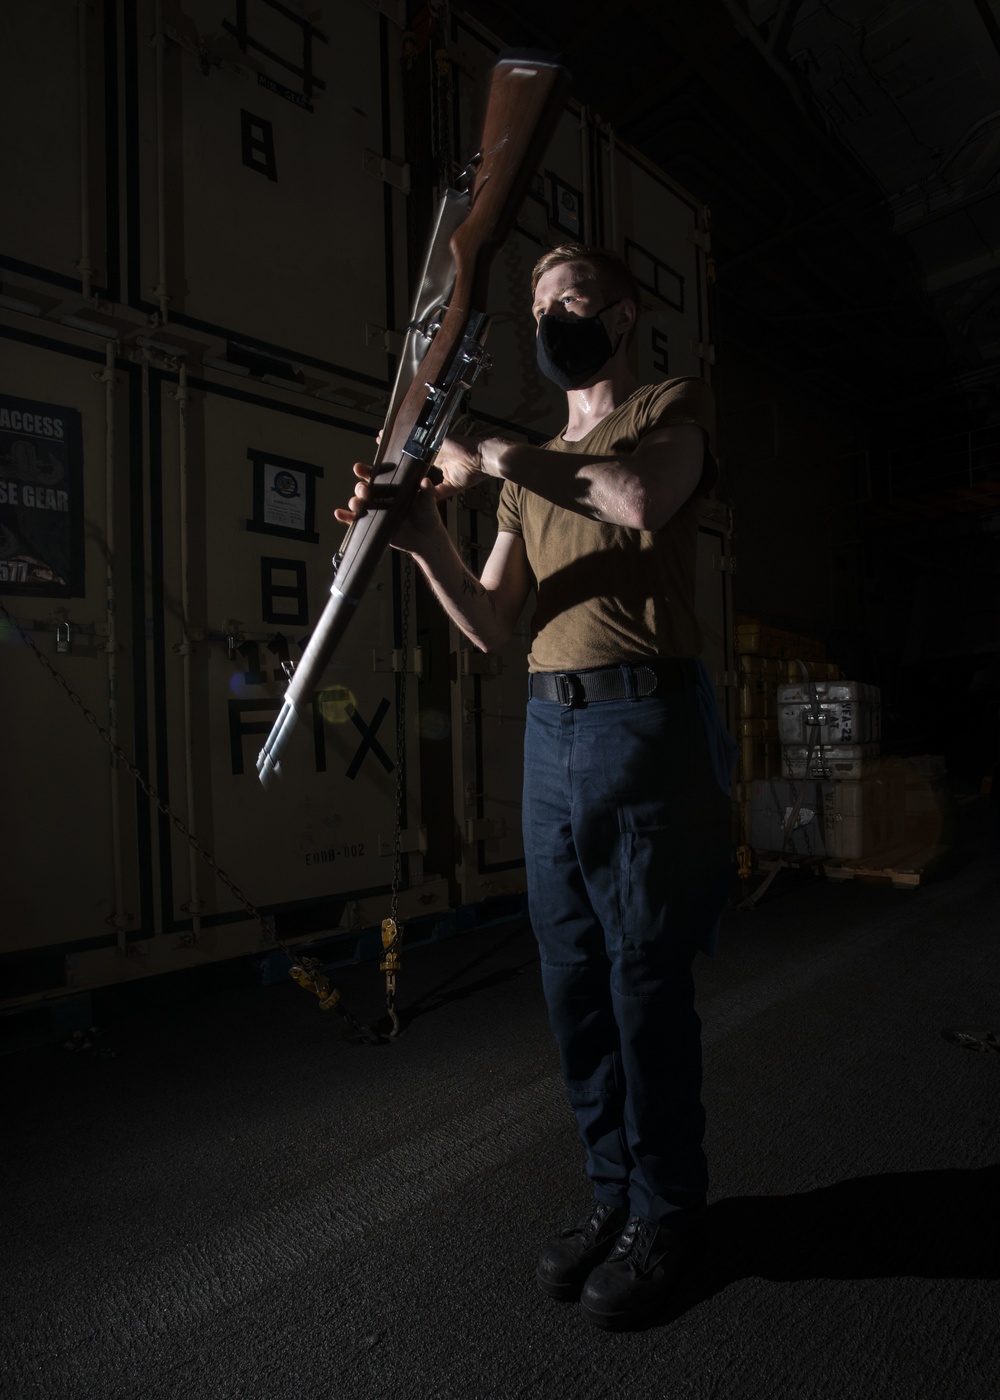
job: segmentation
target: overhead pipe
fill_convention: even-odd
[[[779,9],[772,22],[766,43],[767,52],[773,54],[785,46],[794,23],[798,9],[802,6],[802,0],[782,0]]]
[[[77,265],[81,275],[82,298],[89,303],[92,297],[93,269],[90,253],[90,196],[88,40],[87,36],[88,8],[85,0],[78,0],[79,126],[80,196],[80,257]]]
[[[790,92],[799,110],[805,115],[809,115],[809,110],[798,83],[791,72],[761,36],[756,27],[742,8],[737,0],[722,0],[734,21],[736,29],[752,43],[764,60]],[[782,23],[786,16],[782,13]]]
[[[188,439],[188,420],[187,413],[189,397],[186,365],[181,361],[179,368],[178,386],[175,395],[178,406],[179,540],[182,641],[175,649],[182,657],[183,735],[185,770],[186,819],[189,832],[195,831],[196,801],[193,718],[191,616]],[[187,842],[189,895],[186,907],[192,918],[192,940],[196,942],[201,936],[201,904],[198,879],[198,857],[192,845]]]
[[[590,208],[591,202],[591,167],[590,121],[587,105],[582,105],[580,113],[579,127],[581,142],[581,161],[582,183],[581,208],[581,240],[585,245],[591,242],[593,237],[593,221]]]
[[[116,539],[115,522],[116,494],[115,405],[115,366],[117,342],[108,341],[105,351],[105,369],[95,376],[105,387],[105,450],[106,506],[105,541],[106,575],[105,599],[107,638],[104,647],[107,665],[108,709],[108,730],[113,746],[118,746],[117,679],[117,657],[120,647],[117,641],[117,620],[115,574]],[[115,928],[118,950],[124,956],[128,951],[126,935],[129,916],[125,913],[118,755],[113,747],[110,762],[110,805],[112,836],[113,913],[109,921]]]
[[[991,0],[974,0],[975,6],[982,20],[995,49],[1000,53],[1000,24],[991,8]]]
[[[155,0],[154,15],[155,32],[153,37],[155,68],[157,211],[158,249],[158,283],[153,292],[159,306],[160,324],[166,324],[168,316],[169,295],[167,285],[166,226],[166,140],[165,117],[165,46],[166,40],[163,23],[162,0]]]
[[[615,143],[615,136],[614,129],[609,121],[602,125],[601,130],[607,134],[608,144],[608,177],[610,220],[609,228],[610,234],[610,248],[618,254],[618,220],[617,197]]]

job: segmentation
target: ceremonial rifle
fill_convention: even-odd
[[[469,190],[446,195],[441,207],[408,337],[409,360],[415,343],[430,341],[418,362],[401,364],[371,478],[392,491],[387,508],[369,512],[351,525],[335,559],[331,595],[291,678],[280,712],[259,755],[256,772],[265,788],[279,770],[280,760],[297,719],[310,711],[319,679],[349,623],[391,539],[435,457],[461,399],[484,365],[489,273],[493,257],[507,237],[529,181],[543,155],[556,122],[569,75],[547,56],[515,52],[504,55],[493,68],[479,153],[469,165]],[[447,248],[446,307],[441,306],[442,247]]]

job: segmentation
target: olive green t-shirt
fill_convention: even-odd
[[[571,443],[560,437],[546,444],[547,450],[606,456],[633,451],[644,434],[673,424],[697,424],[707,433],[705,465],[699,487],[668,523],[655,533],[599,522],[557,505],[508,480],[503,484],[498,509],[498,530],[522,535],[537,591],[529,666],[530,671],[573,670],[654,656],[696,656],[703,645],[695,611],[696,550],[701,498],[716,482],[717,468],[709,450],[714,433],[714,402],[710,386],[700,378],[684,377],[641,387],[583,438]]]

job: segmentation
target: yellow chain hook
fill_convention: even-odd
[[[337,1007],[341,995],[338,988],[331,988],[328,978],[318,970],[319,965],[315,959],[304,959],[290,967],[290,975],[299,985],[317,995],[321,1010],[331,1010]]]
[[[402,928],[393,917],[382,920],[381,931],[384,955],[380,963],[380,970],[386,973],[386,1007],[392,1028],[389,1033],[390,1038],[394,1038],[400,1030],[399,1020],[395,1008],[396,974],[401,967],[401,959],[399,950],[402,936]]]

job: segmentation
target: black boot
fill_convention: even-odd
[[[548,1240],[539,1255],[536,1273],[538,1285],[548,1295],[561,1301],[573,1301],[579,1297],[582,1288],[592,1270],[606,1258],[627,1219],[626,1209],[612,1207],[596,1202],[588,1216]]]
[[[668,1297],[672,1287],[689,1265],[703,1234],[699,1227],[677,1231],[632,1214],[606,1260],[592,1271],[582,1292],[581,1309],[588,1320],[600,1327],[620,1330],[639,1325],[647,1320]]]

